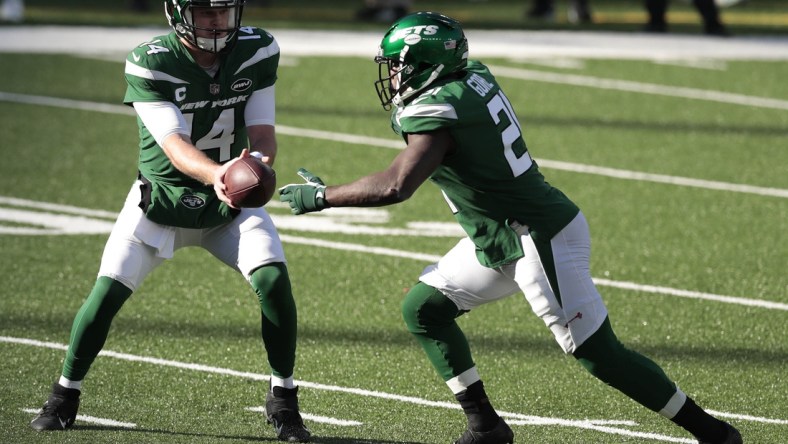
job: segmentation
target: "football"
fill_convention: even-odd
[[[276,189],[276,175],[273,169],[256,157],[246,157],[237,161],[226,171],[225,176],[226,193],[235,206],[251,208],[262,207],[271,199]]]

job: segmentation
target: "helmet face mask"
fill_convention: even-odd
[[[240,27],[242,13],[245,0],[165,0],[165,13],[169,23],[179,37],[186,40],[194,47],[207,52],[214,53],[226,52],[231,49],[237,39],[237,34]],[[215,27],[198,24],[200,14],[210,10],[222,10],[226,11],[222,20],[226,17],[226,21],[223,25]]]
[[[391,26],[381,42],[375,62],[379,64],[379,80],[374,83],[383,108],[388,110],[392,104],[397,106],[424,89],[438,79],[464,69],[467,63],[468,49],[467,41],[459,22],[443,15],[430,12],[419,12],[402,18]]]

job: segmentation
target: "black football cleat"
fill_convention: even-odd
[[[310,441],[311,433],[305,426],[299,411],[297,396],[298,387],[292,389],[288,389],[281,387],[273,387],[267,392],[265,410],[267,422],[274,427],[277,437],[280,441],[305,443]]]
[[[483,432],[473,431],[468,428],[465,432],[454,444],[513,444],[514,440],[514,436],[513,432],[506,422],[501,418],[496,426],[489,431]]]
[[[79,402],[80,391],[76,389],[69,389],[55,383],[48,399],[35,418],[31,421],[30,426],[37,431],[57,431],[64,430],[72,426],[76,418],[80,400]]]
[[[725,424],[727,432],[726,438],[722,441],[716,442],[709,442],[699,441],[699,444],[744,444],[740,432],[736,428],[726,422]]]

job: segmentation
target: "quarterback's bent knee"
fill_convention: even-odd
[[[249,277],[249,282],[261,300],[264,298],[277,293],[282,290],[290,292],[290,283],[289,274],[286,265],[282,262],[276,262],[264,265],[252,271]]]

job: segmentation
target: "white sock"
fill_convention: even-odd
[[[271,374],[271,387],[276,387],[276,386],[285,388],[292,389],[296,387],[293,376],[286,378],[281,378]]]
[[[63,376],[61,376],[58,382],[58,384],[66,388],[72,389],[76,389],[81,391],[82,381],[72,381],[68,379]]]

